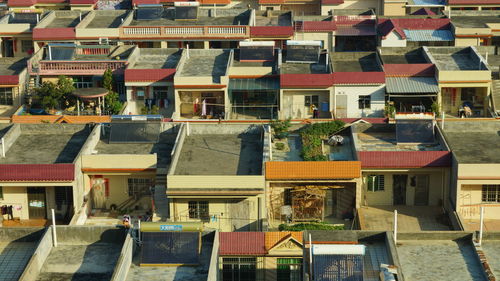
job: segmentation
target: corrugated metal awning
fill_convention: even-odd
[[[404,32],[407,38],[407,41],[414,41],[418,42],[423,41],[453,41],[454,39],[452,32],[449,30],[404,30]]]
[[[230,79],[229,84],[229,90],[278,90],[280,86],[278,78],[266,77],[251,79]]]
[[[386,92],[391,95],[396,94],[404,94],[408,95],[415,94],[437,94],[439,91],[438,85],[436,79],[433,77],[386,77]]]
[[[374,36],[376,35],[376,31],[375,26],[371,25],[337,25],[337,30],[335,31],[335,35],[338,36]]]

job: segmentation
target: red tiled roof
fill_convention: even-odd
[[[321,4],[324,5],[336,5],[343,4],[344,2],[344,0],[321,0]]]
[[[17,75],[0,75],[0,85],[18,85],[19,81],[19,76]]]
[[[56,4],[65,3],[68,1],[64,0],[37,0],[36,3],[39,4]]]
[[[406,37],[403,31],[396,22],[392,19],[384,19],[380,20],[377,27],[380,35],[381,35],[384,40],[386,36],[393,31],[394,31],[402,37],[400,38],[406,39]]]
[[[231,3],[231,0],[200,0],[200,4],[205,5],[210,5],[217,4],[226,5]]]
[[[329,74],[281,74],[280,77],[280,86],[286,88],[325,88],[329,87],[333,85],[333,75]]]
[[[414,76],[427,77],[431,77],[435,75],[435,66],[432,64],[384,64],[384,70],[386,76],[399,77],[407,77]]]
[[[174,75],[177,69],[126,69],[125,71],[124,78],[126,82],[142,82],[140,81],[149,82],[168,81],[172,81]]]
[[[66,182],[74,180],[75,170],[74,164],[0,164],[0,181],[36,182],[56,182],[62,181]]]
[[[422,8],[410,14],[413,15],[435,15],[437,14],[428,8]]]
[[[36,0],[8,0],[7,2],[9,7],[26,7],[31,6],[35,4],[36,4]]]
[[[263,255],[267,253],[265,246],[265,232],[220,232],[219,235],[219,244],[220,242],[219,251],[219,255]]]
[[[84,5],[89,4],[87,5],[92,5],[97,3],[97,0],[69,0],[71,5]]]
[[[448,167],[451,163],[451,153],[448,151],[363,151],[358,154],[363,168],[412,168],[435,167]]]
[[[385,72],[336,72],[332,75],[334,75],[334,84],[385,84]]]
[[[33,39],[36,40],[57,40],[72,39],[76,39],[76,35],[75,30],[74,28],[34,28],[33,31]]]
[[[160,2],[160,0],[132,0],[132,5],[150,4],[159,4]]]
[[[253,37],[279,37],[284,36],[288,37],[293,36],[294,32],[293,27],[291,26],[251,26],[250,29],[250,35]]]
[[[492,4],[496,4],[496,5],[500,4],[500,0],[448,0],[448,4],[451,5],[478,5],[487,4],[491,5]]]
[[[378,29],[380,34],[385,38],[388,34],[394,30],[404,39],[406,38],[403,29],[412,30],[435,30],[450,29],[450,19],[446,18],[432,18],[420,19],[405,18],[401,19],[380,19],[378,23]]]
[[[336,30],[336,23],[333,21],[303,21],[300,29],[303,31],[331,31]]]

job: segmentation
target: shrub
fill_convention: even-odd
[[[344,230],[344,226],[342,225],[336,225],[328,224],[323,222],[320,222],[316,223],[302,223],[290,225],[284,224],[280,224],[278,228],[279,228],[280,231],[293,231],[314,230]]]
[[[277,150],[284,150],[285,148],[285,144],[283,143],[276,143],[275,145]]]
[[[285,120],[274,120],[270,122],[270,125],[271,127],[274,131],[274,136],[279,139],[282,139],[288,137],[288,129],[290,128],[291,124],[290,118],[289,118]]]
[[[345,123],[339,120],[323,123],[317,123],[311,124],[303,128],[300,132],[302,143],[302,147],[301,156],[304,161],[326,161],[328,160],[327,156],[323,154],[322,147],[322,139],[326,138],[335,133],[339,131],[344,127]]]

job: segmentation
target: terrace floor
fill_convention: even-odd
[[[435,230],[450,230],[446,216],[443,213],[441,207],[435,206],[363,206],[357,210],[360,222],[360,229],[363,230],[390,231],[394,229],[394,210],[398,210],[398,231],[405,232],[413,232]]]
[[[23,272],[29,260],[33,254],[35,250],[38,243],[32,242],[0,242],[0,281],[17,281]]]
[[[482,243],[481,247],[485,254],[489,264],[495,276],[498,277],[500,276],[500,240],[483,240]]]
[[[484,231],[499,232],[500,232],[500,220],[498,219],[485,219],[483,223],[483,227]],[[480,229],[480,223],[479,219],[462,219],[461,221],[465,231],[479,231]]]
[[[46,28],[66,28],[75,27],[80,21],[78,16],[74,17],[58,17],[54,18],[51,22],[47,24]],[[83,19],[83,14],[82,17]]]
[[[474,70],[478,70],[478,64],[474,62],[469,54],[460,54],[456,53],[454,54],[449,54],[443,55],[439,54],[432,54],[432,57],[435,59],[437,67],[441,70],[448,71],[455,71]]]
[[[450,241],[452,240],[398,240],[397,250],[403,273],[406,280],[425,280],[456,281],[469,281],[486,280],[484,276],[483,269],[472,245],[470,241],[462,240]]]
[[[221,76],[225,75],[228,61],[229,57],[229,52],[225,52],[223,53],[203,56],[199,55],[200,56],[191,55],[189,59],[185,59],[184,68],[180,71],[179,76]]]

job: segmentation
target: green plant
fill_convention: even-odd
[[[285,144],[283,143],[276,143],[275,146],[277,150],[284,150],[285,148]]]
[[[344,230],[344,226],[342,225],[336,225],[328,224],[323,222],[319,222],[317,223],[302,223],[290,225],[286,224],[280,224],[278,228],[281,231],[294,231],[313,230]]]
[[[142,106],[140,109],[141,114],[144,115],[148,114],[148,110],[149,111],[147,107],[146,106]]]
[[[288,137],[288,131],[291,126],[291,119],[289,118],[285,120],[272,120],[270,123],[271,128],[274,130],[274,136],[279,139],[282,139]]]
[[[396,107],[395,107],[393,102],[388,102],[385,104],[384,111],[384,115],[389,118],[394,118],[395,116],[396,111]]]
[[[159,107],[155,105],[154,104],[151,108],[150,113],[151,114],[155,115],[159,114]]]
[[[41,87],[35,89],[35,94],[40,100],[42,105],[44,109],[49,110],[53,110],[57,108],[62,109],[75,105],[75,98],[70,95],[75,89],[73,85],[72,79],[64,76],[59,76],[57,83],[46,81],[42,83]]]
[[[438,116],[440,112],[441,107],[439,103],[436,101],[434,101],[431,105],[431,112],[432,112],[436,115],[434,116]]]
[[[119,114],[122,108],[123,104],[120,100],[119,97],[118,93],[114,92],[113,89],[113,78],[112,71],[111,69],[107,69],[104,73],[102,83],[103,83],[103,87],[108,90],[108,94],[105,97],[105,104],[106,110],[110,112],[110,114]]]
[[[300,131],[302,146],[301,156],[304,161],[327,161],[328,157],[323,154],[322,147],[322,139],[326,138],[344,128],[345,123],[339,120],[334,120],[336,121],[329,122],[309,124]]]

